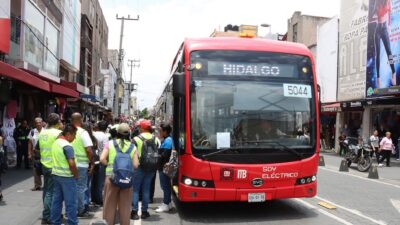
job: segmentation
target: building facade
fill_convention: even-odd
[[[400,132],[400,95],[400,66],[399,62],[400,52],[400,32],[396,32],[400,29],[400,12],[394,9],[400,4],[399,0],[386,1],[370,0],[357,1],[353,0],[341,0],[341,19],[339,33],[339,65],[338,98],[342,112],[340,114],[340,125],[337,129],[341,132],[346,132],[349,136],[367,138],[377,129],[381,138],[387,130],[391,132],[394,143],[398,143]],[[379,30],[383,25],[386,29]],[[379,17],[378,21],[373,19]]]

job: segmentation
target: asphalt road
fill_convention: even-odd
[[[360,173],[350,167],[350,172],[339,172],[340,158],[330,154],[324,154],[326,166],[319,169],[318,178],[318,197],[307,199],[292,199],[271,201],[260,204],[234,203],[211,203],[181,204],[174,200],[174,208],[171,212],[158,214],[153,211],[162,202],[160,189],[156,191],[155,203],[150,205],[151,218],[144,220],[130,222],[135,225],[144,224],[180,224],[184,225],[195,224],[233,224],[237,225],[254,224],[260,225],[264,224],[279,225],[289,224],[293,225],[318,224],[330,225],[337,224],[353,224],[357,225],[378,224],[387,224],[400,225],[400,163],[395,163],[389,168],[378,168],[380,180],[372,180],[367,178],[368,173]],[[24,225],[39,224],[41,205],[41,192],[33,192],[29,191],[33,181],[30,177],[30,171],[12,171],[4,178],[5,188],[4,192],[6,200],[0,207],[0,225]],[[330,209],[320,206],[321,202],[329,203],[330,207],[335,205],[336,209]],[[91,220],[81,220],[81,224],[89,224]],[[94,215],[101,217],[100,211]],[[97,219],[93,217],[92,221]]]

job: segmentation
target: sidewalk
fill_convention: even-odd
[[[3,202],[0,203],[0,225],[41,225],[41,215],[43,207],[42,204],[42,191],[33,191],[29,190],[33,187],[33,179],[32,170],[26,170],[22,169],[18,170],[12,168],[2,175],[2,192],[4,197]],[[78,220],[80,225],[89,225],[92,221],[96,221],[97,219],[102,217],[102,209],[100,208],[93,213],[93,218],[83,219]]]
[[[43,207],[42,204],[42,191],[33,191],[29,190],[33,187],[33,177],[32,170],[22,170],[10,169],[7,173],[2,175],[4,201],[0,203],[0,225],[41,225],[41,215]],[[149,204],[149,211],[152,216],[144,221],[138,220],[137,221],[131,220],[131,225],[145,223],[160,224],[161,225],[170,224],[175,224],[172,220],[175,216],[170,216],[174,213],[177,217],[177,212],[175,208],[169,213],[165,213],[159,214],[154,211],[162,201],[162,192],[159,185],[158,174],[157,176],[154,199],[154,203]],[[84,219],[79,217],[79,225],[90,225],[95,222],[102,220],[102,208],[97,208],[95,211],[91,211],[92,217]]]

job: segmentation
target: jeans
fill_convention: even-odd
[[[91,201],[91,195],[92,179],[93,175],[90,175],[88,174],[87,184],[87,188],[85,192],[85,196],[84,201],[85,211],[89,209],[89,205]]]
[[[162,170],[159,170],[160,185],[163,191],[163,203],[167,205],[171,202],[171,182],[170,178],[166,175],[164,173]]]
[[[85,193],[87,190],[88,172],[88,168],[82,167],[78,167],[78,173],[77,190],[78,208],[78,213],[81,214],[85,212]]]
[[[103,204],[103,192],[105,180],[105,166],[100,164],[96,166],[96,169],[94,175],[93,173],[92,184],[92,188],[91,192],[92,196],[92,201],[97,204]]]
[[[133,193],[132,206],[132,210],[137,211],[138,211],[139,195],[142,187],[142,192],[143,196],[142,197],[142,212],[144,212],[148,210],[148,206],[150,194],[150,190],[151,182],[152,178],[155,176],[155,172],[148,172],[144,171],[139,167],[135,172],[134,176],[133,185]]]
[[[51,207],[53,195],[53,187],[54,183],[53,179],[53,175],[51,175],[52,170],[43,166],[44,183],[43,188],[43,193],[42,197],[43,201],[43,207],[44,207],[42,215],[43,220],[45,220],[50,221]]]
[[[77,180],[72,177],[67,177],[53,176],[54,182],[54,187],[53,191],[54,193],[52,204],[51,213],[51,221],[53,225],[61,225],[61,220],[62,206],[63,201],[65,202],[67,221],[68,225],[78,225],[77,212]]]

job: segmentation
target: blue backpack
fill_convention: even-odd
[[[129,148],[125,153],[121,151],[115,139],[113,141],[116,151],[116,156],[114,160],[113,169],[113,174],[111,178],[111,182],[115,185],[122,189],[124,189],[132,187],[133,181],[134,167],[133,169],[132,160],[130,154],[132,152],[134,145],[131,143]]]

